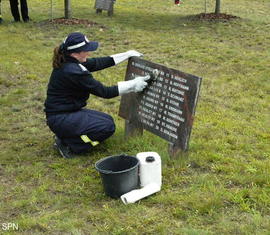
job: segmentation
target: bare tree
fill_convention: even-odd
[[[216,0],[215,13],[216,14],[220,14],[221,2],[221,0]]]
[[[65,17],[66,19],[70,19],[71,17],[71,0],[65,0]]]

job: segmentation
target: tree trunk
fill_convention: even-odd
[[[66,19],[70,19],[71,17],[71,4],[70,0],[65,0],[65,17]]]
[[[215,14],[220,14],[221,0],[216,0]]]

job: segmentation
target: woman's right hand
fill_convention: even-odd
[[[150,79],[150,75],[145,75],[147,76],[138,76],[131,80],[126,81],[118,82],[118,87],[119,95],[128,94],[126,93],[135,92],[140,92],[144,90],[148,84],[147,81],[148,80]]]
[[[146,81],[150,79],[150,75],[145,75],[147,76],[139,76],[134,79],[133,78],[134,84],[134,92],[140,92],[144,90],[148,84]]]

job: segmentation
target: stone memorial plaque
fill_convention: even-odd
[[[95,3],[95,4],[94,8],[96,9],[96,13],[100,14],[101,12],[102,14],[102,10],[106,10],[108,11],[108,15],[111,16],[113,15],[113,11],[115,0],[96,0]]]
[[[188,150],[188,145],[190,136],[197,102],[202,78],[186,73],[144,60],[138,57],[132,57],[129,61],[126,73],[125,80],[130,80],[138,76],[143,76],[149,74],[154,70],[158,70],[158,75],[156,80],[152,81],[144,91],[139,93],[132,93],[122,96],[119,111],[119,116],[127,120],[129,124],[133,125],[139,129],[145,129],[166,140],[177,149],[180,149],[184,151]]]
[[[114,1],[115,0],[96,0],[95,3],[95,8],[97,9],[106,10],[110,10],[112,8]]]

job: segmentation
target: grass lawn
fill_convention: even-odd
[[[50,1],[34,0],[28,1],[31,23],[12,23],[8,0],[2,0],[2,14],[5,21],[0,26],[0,234],[182,234],[186,235],[217,234],[270,234],[270,87],[269,83],[270,67],[270,0],[223,0],[221,11],[240,18],[231,21],[207,22],[194,19],[194,15],[204,12],[204,0],[185,0],[183,5],[175,6],[173,1],[116,0],[114,17],[108,17],[106,12],[98,16],[93,8],[94,0],[72,0],[72,13],[75,18],[86,19],[96,22],[95,26],[50,24],[46,21],[51,18]],[[62,159],[53,147],[53,134],[46,125],[43,107],[48,79],[51,71],[51,60],[53,48],[61,43],[65,36],[72,31],[80,31],[88,35],[90,39],[100,41],[101,47],[92,56],[110,55],[134,48],[144,54],[144,59],[186,72],[203,78],[199,99],[188,152],[177,159],[171,159],[167,152],[167,142],[147,132],[141,137],[124,140],[124,121],[118,115],[120,97],[105,101],[92,95],[87,107],[109,113],[114,117],[117,128],[115,135],[99,146],[89,156],[68,160]],[[134,204],[128,205],[105,196],[99,174],[93,167],[97,160],[106,156],[124,153],[132,155],[145,151],[156,151],[162,156],[163,184],[161,192]],[[124,79],[127,62],[94,74],[95,78],[111,86]],[[64,1],[53,1],[53,18],[64,16]],[[6,223],[18,224],[19,230],[5,230]],[[207,1],[207,12],[214,11],[214,1]]]

